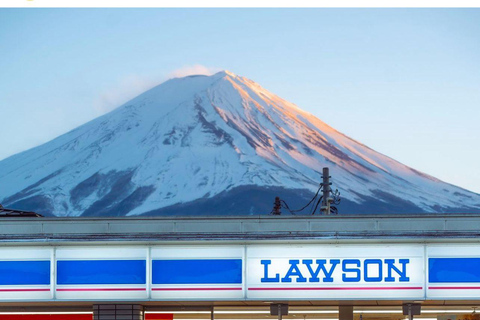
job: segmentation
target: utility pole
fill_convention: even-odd
[[[320,209],[323,214],[330,215],[331,211],[330,210],[330,187],[331,183],[330,182],[329,170],[328,166],[323,168],[322,176],[323,180],[322,185],[323,196],[322,200],[321,209]]]

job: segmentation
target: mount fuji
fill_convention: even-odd
[[[338,209],[341,214],[426,213],[480,213],[480,195],[444,182],[406,166],[342,134],[315,117],[263,88],[255,82],[227,71],[223,71],[211,76],[192,76],[171,79],[149,90],[114,110],[44,144],[0,161],[0,202],[6,207],[32,211],[51,216],[214,215],[251,215],[268,214],[277,195],[288,203],[291,208],[301,207],[310,200],[319,186],[322,167],[329,167],[334,189],[340,190],[342,202]]]

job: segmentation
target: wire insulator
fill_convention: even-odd
[[[274,205],[272,210],[272,214],[275,215],[281,215],[281,201],[279,197],[277,197],[279,196],[275,197]]]

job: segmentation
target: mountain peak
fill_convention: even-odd
[[[217,76],[224,77],[224,76],[237,77],[235,76],[237,75],[232,72],[228,70],[224,70],[220,71],[214,74],[213,76]]]
[[[225,77],[237,78],[237,75],[230,71],[226,70],[222,70],[212,74],[194,74],[183,76],[174,77],[169,80],[173,80],[192,79],[199,78],[204,78],[219,79]]]

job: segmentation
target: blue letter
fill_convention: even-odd
[[[319,271],[320,271],[320,267],[319,265],[314,273],[310,265],[313,263],[313,260],[309,259],[306,260],[302,260],[302,263],[306,265],[310,273],[311,277],[309,280],[309,282],[318,282],[320,281],[318,277]]]
[[[399,259],[399,263],[402,264],[402,271],[401,271],[394,265],[395,261],[394,259],[387,259],[384,261],[387,265],[387,276],[385,279],[386,282],[393,282],[396,280],[395,279],[392,275],[392,270],[393,270],[399,275],[400,275],[399,281],[402,282],[406,282],[410,280],[408,276],[407,278],[406,266],[409,262],[409,259]]]
[[[332,274],[336,266],[340,261],[341,260],[330,260],[331,267],[329,271],[326,270],[325,266],[326,260],[321,259],[317,259],[316,262],[318,265],[315,271],[311,268],[312,260],[304,260],[302,261],[307,267],[309,271],[311,276],[312,276],[309,281],[312,282],[319,282],[318,276],[321,269],[326,277],[323,278],[323,282],[333,282]]]
[[[382,260],[378,259],[366,259],[364,262],[364,280],[367,282],[381,282],[383,278],[382,275],[383,267]],[[378,276],[376,277],[369,277],[368,274],[368,265],[370,264],[377,264],[378,266]]]
[[[360,260],[356,259],[344,259],[342,263],[342,270],[344,273],[342,276],[342,281],[347,282],[360,282],[361,279],[360,274],[360,269],[358,269],[360,266]],[[352,272],[356,273],[356,277],[347,277],[346,273],[348,272]],[[356,266],[358,268],[347,268],[348,263]]]
[[[299,260],[289,260],[290,265],[291,265],[286,275],[282,278],[282,282],[292,282],[291,278],[289,277],[296,276],[297,276],[297,282],[306,282],[306,278],[304,277],[303,276],[297,265],[299,262]]]
[[[280,282],[279,278],[279,274],[276,274],[275,277],[271,278],[268,277],[268,264],[269,266],[271,264],[271,260],[262,260],[260,261],[264,266],[264,276],[265,277],[261,278],[261,282]]]

